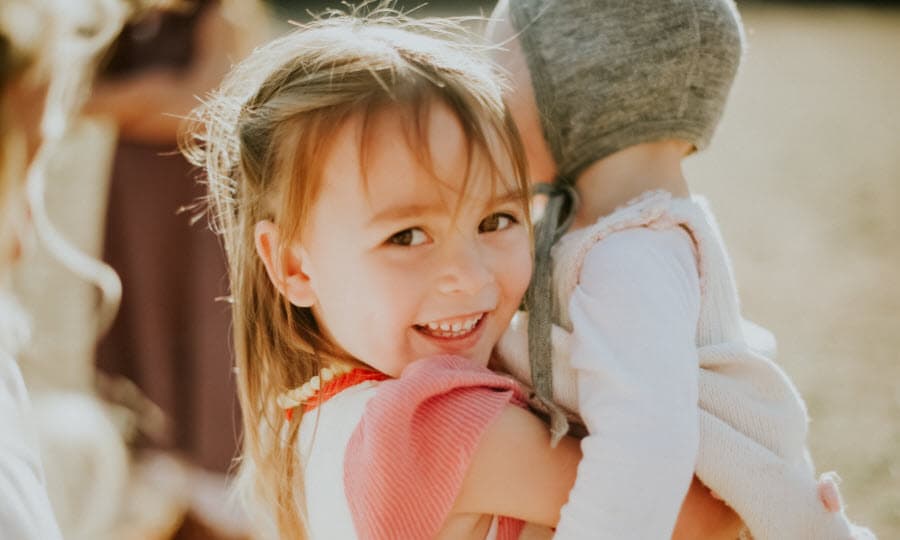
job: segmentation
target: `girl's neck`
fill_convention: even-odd
[[[622,150],[592,164],[577,178],[576,187],[581,200],[572,228],[576,229],[591,225],[599,219],[647,191],[665,190],[677,197],[688,197],[690,192],[681,167],[681,161],[693,148],[691,144],[680,140],[666,140],[635,145]]]

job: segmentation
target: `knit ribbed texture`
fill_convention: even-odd
[[[361,540],[427,540],[435,537],[450,513],[482,434],[508,403],[523,404],[523,396],[516,382],[458,357],[442,356],[417,361],[407,366],[400,378],[380,383],[376,395],[367,403],[364,416],[349,440],[344,463],[344,484],[356,531]],[[517,538],[523,525],[521,521],[500,517],[498,539],[505,540]]]
[[[785,373],[749,337],[741,315],[733,271],[715,222],[703,199],[673,199],[667,193],[655,192],[636,200],[587,228],[570,233],[560,241],[554,251],[554,281],[560,306],[567,306],[578,281],[584,259],[593,246],[616,232],[634,228],[665,229],[684,227],[696,242],[701,286],[701,303],[698,327],[700,444],[695,474],[740,514],[750,531],[742,537],[760,540],[838,540],[875,538],[871,531],[850,524],[842,509],[830,512],[823,501],[823,494],[829,494],[832,502],[840,497],[830,475],[817,479],[806,448],[807,416],[801,397]],[[559,357],[567,355],[566,330],[572,328],[565,309],[556,317],[561,329],[554,330],[554,397],[559,403],[575,412],[579,402],[578,395],[566,394],[566,389],[574,388],[575,370]],[[499,349],[504,362],[511,367],[510,372],[521,374],[529,359],[516,356],[524,347],[506,347],[506,343],[524,343],[523,336],[505,336]],[[511,333],[525,331],[521,320],[510,329]]]
[[[511,23],[519,33],[545,135],[561,176],[575,178],[585,167],[617,151],[639,143],[674,138],[684,139],[703,149],[707,145],[720,118],[740,62],[743,45],[743,32],[737,11],[732,0],[510,0],[509,7]]]

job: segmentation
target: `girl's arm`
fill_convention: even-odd
[[[530,413],[518,407],[508,406],[485,432],[472,460],[451,515],[472,514],[504,515],[551,527],[556,527],[560,512],[574,483],[577,466],[581,458],[578,441],[570,437],[565,437],[555,449],[550,447],[548,429],[542,421]],[[713,540],[734,540],[743,526],[739,517],[721,501],[717,499],[695,478],[688,492],[680,513],[673,538],[679,540],[702,538]]]
[[[574,481],[581,455],[577,440],[571,437],[564,437],[555,449],[551,447],[548,428],[539,418],[518,406],[508,406],[484,433],[472,460],[453,510],[453,514],[491,514],[508,516],[551,527],[556,525],[561,507],[565,504]]]

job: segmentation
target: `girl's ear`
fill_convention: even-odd
[[[301,307],[310,307],[315,304],[316,298],[310,278],[304,271],[307,260],[305,256],[305,250],[300,246],[288,246],[283,250],[279,249],[280,232],[277,226],[270,221],[264,220],[256,223],[254,233],[256,250],[264,265],[269,278],[275,287],[294,305]]]

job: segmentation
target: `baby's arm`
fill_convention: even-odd
[[[664,230],[634,229],[615,233],[592,247],[585,258],[578,285],[569,302],[569,315],[573,328],[571,363],[576,372],[579,411],[590,434],[582,442],[583,459],[568,503],[563,510],[557,533],[558,538],[670,538],[678,512],[692,479],[698,447],[698,358],[695,338],[700,304],[699,278],[691,238],[681,228]]]

